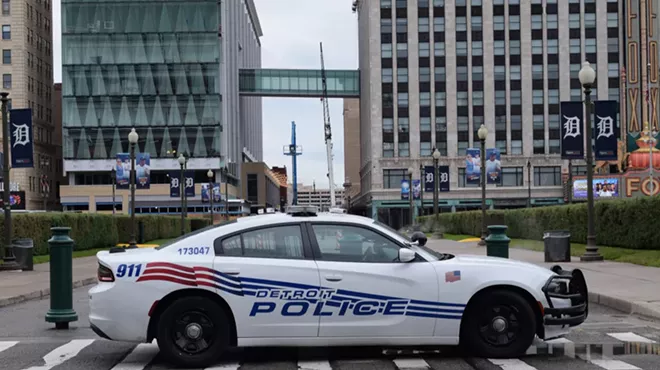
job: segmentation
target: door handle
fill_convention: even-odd
[[[229,275],[239,275],[240,273],[240,271],[238,270],[223,270],[225,271],[221,271],[221,273]]]
[[[328,281],[335,282],[340,281],[342,280],[342,276],[338,274],[329,274],[325,276],[325,279]]]

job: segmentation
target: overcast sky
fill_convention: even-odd
[[[351,11],[352,0],[255,0],[264,35],[261,39],[262,47],[262,64],[264,68],[287,68],[320,69],[319,42],[323,42],[325,65],[327,69],[358,69],[357,44],[357,17]],[[298,157],[298,182],[311,185],[315,179],[317,187],[328,188],[327,165],[324,141],[322,104],[318,98],[293,99],[289,98],[263,98],[263,110],[264,160],[270,167],[286,165],[290,183],[292,179],[291,158],[282,154],[283,146],[289,143],[291,138],[291,120],[297,123],[297,141],[303,148],[303,155]],[[344,181],[343,130],[343,104],[341,99],[331,99],[330,107],[334,149],[334,183],[341,187]],[[53,6],[55,82],[61,82],[60,0],[53,0]]]

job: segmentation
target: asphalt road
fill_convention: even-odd
[[[529,370],[569,369],[574,370],[637,370],[660,370],[660,323],[625,314],[592,304],[589,319],[566,338],[551,344],[537,342],[523,358],[502,361],[474,358],[460,353],[454,348],[427,349],[365,348],[326,348],[293,349],[272,348],[234,350],[213,370],[291,370],[385,370],[389,369],[414,370],[428,369]],[[171,369],[159,358],[156,344],[137,345],[109,341],[98,338],[88,327],[87,288],[74,290],[74,307],[79,316],[79,321],[72,324],[69,330],[57,331],[43,319],[49,307],[49,300],[33,301],[0,309],[0,368],[4,370],[114,370]]]

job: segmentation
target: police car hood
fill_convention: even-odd
[[[475,267],[481,269],[486,272],[493,269],[502,270],[525,272],[537,275],[541,278],[547,279],[555,273],[548,268],[522,261],[496,257],[487,257],[475,255],[457,255],[453,260],[458,266],[462,265],[468,267]]]

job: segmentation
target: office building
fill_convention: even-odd
[[[128,190],[119,190],[114,201],[111,197],[112,180],[111,173],[117,153],[129,153],[128,134],[134,127],[139,136],[136,152],[151,154],[150,190],[137,190],[136,213],[177,213],[181,210],[178,199],[169,195],[169,172],[181,169],[176,158],[183,152],[188,158],[187,169],[193,170],[196,186],[195,197],[188,200],[188,214],[206,212],[209,204],[201,202],[201,183],[208,183],[207,170],[214,170],[216,182],[229,182],[229,198],[240,197],[241,166],[244,161],[259,162],[262,156],[261,97],[239,96],[238,71],[243,68],[259,69],[261,65],[260,37],[262,33],[253,0],[219,2],[214,0],[135,2],[112,0],[85,2],[63,0],[62,5],[62,62],[63,66],[62,101],[64,149],[64,166],[70,185],[62,189],[62,202],[67,210],[110,212],[117,201],[120,213],[129,210]],[[230,172],[222,177],[220,169],[226,166]]]
[[[242,189],[242,197],[249,202],[251,214],[256,214],[261,209],[274,208],[279,210],[281,202],[281,187],[286,185],[286,177],[283,177],[269,168],[267,164],[262,162],[254,162],[252,163],[244,163],[242,167],[242,175],[241,179]]]
[[[501,150],[502,184],[487,186],[487,202],[489,209],[526,206],[528,184],[531,188],[531,204],[536,205],[564,203],[562,173],[567,171],[567,162],[560,159],[560,101],[581,101],[578,73],[584,60],[588,60],[598,74],[593,99],[619,99],[622,36],[620,28],[622,5],[615,0],[385,0],[375,1],[357,0],[356,5],[359,21],[360,87],[361,191],[357,201],[368,215],[398,227],[409,219],[409,202],[401,199],[401,180],[407,177],[407,168],[414,169],[413,179],[420,179],[420,165],[432,165],[432,149],[437,147],[442,155],[440,165],[450,166],[450,191],[439,195],[441,212],[480,208],[481,201],[479,185],[465,184],[465,157],[467,148],[479,148],[478,130],[482,123],[489,129],[485,147]],[[425,192],[425,214],[432,209],[432,194]],[[584,173],[584,163],[573,161],[574,174]],[[531,165],[529,177],[527,169],[528,161]]]
[[[361,151],[360,144],[360,103],[359,99],[344,99],[343,115],[344,121],[344,191],[345,189],[343,203],[345,208],[349,209],[351,204],[352,198],[355,198],[360,192],[360,166],[361,164],[359,160]]]
[[[344,200],[344,191],[340,188],[335,189],[335,205],[331,204],[330,188],[319,188],[314,184],[310,186],[299,183],[297,187],[298,205],[309,205],[316,206],[321,211],[326,211],[331,208],[342,207]]]
[[[34,210],[52,209],[56,208],[55,190],[58,184],[54,179],[56,173],[61,170],[61,157],[57,157],[56,144],[53,137],[60,128],[55,126],[52,109],[53,87],[52,20],[52,3],[48,0],[41,1],[2,1],[0,20],[2,28],[2,63],[0,67],[3,82],[1,91],[9,93],[9,109],[31,108],[33,116],[33,154],[34,164],[33,168],[18,168],[12,169],[9,189],[23,197],[21,204],[15,208]]]

